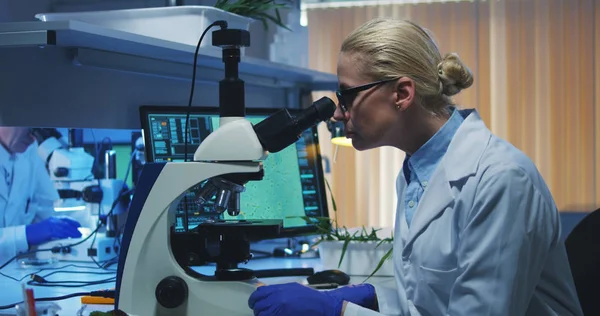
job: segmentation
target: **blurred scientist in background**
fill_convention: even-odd
[[[82,237],[78,229],[79,223],[71,219],[54,217],[53,204],[59,197],[42,160],[37,153],[38,146],[29,128],[21,127],[0,127],[0,265],[20,253],[28,251],[32,247],[56,239]]]

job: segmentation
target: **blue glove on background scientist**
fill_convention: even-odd
[[[492,134],[475,110],[458,110],[449,97],[473,84],[473,75],[456,54],[442,55],[427,31],[412,22],[389,19],[375,19],[356,29],[343,42],[336,67],[340,88],[337,94],[339,104],[333,118],[344,123],[346,133],[357,151],[386,146],[396,147],[407,154],[396,182],[398,201],[396,214],[393,263],[395,288],[385,288],[379,285],[350,287],[330,292],[320,292],[299,284],[272,285],[260,287],[250,296],[249,305],[258,316],[342,315],[464,315],[582,315],[564,246],[560,239],[560,224],[558,211],[548,188],[532,161],[514,146]]]
[[[53,217],[54,212],[53,204],[59,197],[42,160],[37,153],[37,146],[29,128],[19,127],[0,127],[0,264],[22,252],[26,252],[31,247],[56,239],[82,237],[78,229],[79,223],[71,219],[62,217]]]

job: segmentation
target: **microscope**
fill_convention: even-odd
[[[104,178],[95,179],[93,172],[95,158],[86,152],[82,145],[83,139],[76,130],[70,128],[67,140],[56,128],[33,128],[32,132],[38,143],[38,154],[45,163],[51,179],[59,194],[59,198],[54,205],[55,216],[68,216],[78,221],[82,226],[82,235],[80,239],[57,240],[46,243],[41,248],[56,249],[51,252],[40,252],[35,255],[39,260],[51,258],[66,260],[89,260],[90,255],[101,262],[115,259],[118,255],[117,243],[115,238],[119,238],[120,227],[126,216],[126,211],[129,201],[129,195],[121,195],[128,189],[123,180],[117,179],[116,172],[116,153],[110,149],[105,152]],[[93,231],[97,229],[99,219],[105,224],[99,229],[93,244],[91,239],[74,247],[63,247],[84,239]]]
[[[240,48],[250,46],[249,31],[222,28],[212,33],[212,46],[221,47],[226,77],[219,84],[220,125],[198,147],[191,162],[148,163],[144,165],[131,205],[124,233],[118,267],[115,298],[116,308],[128,314],[149,316],[184,315],[207,315],[250,316],[254,314],[247,304],[249,296],[263,283],[258,280],[254,271],[237,266],[252,259],[249,242],[267,238],[277,238],[282,225],[283,219],[263,220],[208,220],[186,233],[174,232],[176,206],[190,188],[198,188],[194,193],[198,204],[210,206],[218,215],[226,211],[234,216],[240,213],[240,197],[249,181],[260,181],[264,176],[263,163],[268,154],[280,151],[296,142],[303,131],[332,117],[336,106],[330,98],[319,99],[294,118],[285,108],[253,126],[245,117],[244,83],[238,76],[238,65],[240,61]],[[215,263],[215,275],[204,275],[192,270],[191,263],[197,261]]]

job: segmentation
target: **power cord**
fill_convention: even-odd
[[[207,32],[214,26],[218,26],[222,29],[227,29],[227,22],[223,20],[218,20],[209,25],[203,32],[200,38],[196,47],[194,55],[193,68],[190,93],[188,104],[188,110],[186,114],[185,128],[184,133],[184,161],[187,162],[188,160],[188,147],[189,121],[190,111],[189,109],[192,105],[195,87],[195,83],[197,68],[197,62],[199,49],[204,38]]]
[[[45,271],[55,271],[62,270],[68,268],[91,269],[99,269],[97,266],[87,266],[72,264],[67,264],[67,265],[60,267],[43,268],[31,273],[27,274],[24,276],[20,278],[16,278],[5,274],[0,272],[0,275],[12,280],[16,282],[21,282],[27,278],[31,278],[35,275],[39,275],[41,273]],[[116,273],[117,270],[109,270],[103,267],[104,268],[99,268],[102,270],[107,271],[111,271],[115,273]],[[89,271],[88,273],[92,274],[93,273],[98,273],[96,272]],[[69,271],[65,271],[66,274]],[[89,263],[87,262],[81,262],[84,263]]]
[[[61,252],[62,250],[74,247],[84,243],[88,240],[96,235],[103,224],[99,222],[95,230],[89,235],[85,238],[78,242],[71,244],[63,246],[57,246],[49,248],[38,249],[22,253],[14,256],[8,260],[0,266],[0,271],[4,268],[9,264],[18,258],[22,256],[27,256],[35,254],[40,252],[44,252],[48,251],[56,253]],[[110,210],[107,214],[107,216],[111,216],[120,199],[126,194],[131,194],[133,189],[119,195],[115,200],[112,205]]]
[[[61,296],[53,297],[36,298],[35,301],[38,302],[47,302],[63,300],[72,298],[77,297],[86,296],[90,296],[108,298],[115,298],[115,290],[101,290],[99,291],[83,292],[79,292]],[[4,310],[14,308],[15,306],[24,303],[21,301],[8,305],[0,306],[0,310]]]
[[[111,216],[114,209],[118,204],[119,203],[121,198],[128,195],[132,194],[134,191],[134,189],[131,189],[124,192],[121,192],[117,198],[115,200],[111,206],[111,208],[109,212],[106,217],[110,217]],[[95,242],[97,234],[98,228],[105,224],[99,221],[98,223],[98,227],[93,235],[95,235],[94,236],[90,245],[90,248],[88,248],[88,251],[91,251]],[[89,256],[90,259],[95,263],[98,268],[103,268],[100,265],[93,256]],[[119,239],[119,235],[114,238]],[[122,187],[125,188],[125,185]],[[114,242],[113,245],[114,247]]]
[[[100,228],[100,226],[98,226],[91,234],[82,240],[78,242],[64,246],[55,246],[57,247],[38,249],[22,253],[19,254],[14,256],[8,260],[0,266],[0,271],[4,268],[9,264],[18,258],[22,256],[26,256],[35,254],[40,252],[44,252],[48,251],[53,252],[61,252],[61,249],[67,248],[74,247],[83,243],[93,237],[93,235],[97,233]]]
[[[92,233],[82,240],[78,242],[71,244],[63,246],[58,246],[50,248],[37,249],[19,254],[14,256],[1,265],[0,266],[0,271],[13,261],[22,256],[27,256],[42,252],[50,251],[54,253],[61,252],[65,250],[82,244],[91,238],[94,238],[92,244],[93,245],[97,234],[101,227],[102,227],[103,223],[99,221],[97,227]],[[119,203],[124,196],[129,195],[134,192],[134,189],[122,192],[126,187],[126,182],[135,154],[135,150],[131,155],[128,168],[126,172],[124,183],[120,194],[113,202],[110,211],[106,214],[107,217],[111,216],[115,208]],[[0,273],[1,276],[7,277],[14,280],[15,279],[3,273]],[[98,267],[101,266],[91,257]]]
[[[196,75],[197,69],[197,62],[199,49],[204,38],[208,31],[214,26],[218,26],[222,29],[227,29],[227,22],[223,20],[218,20],[209,25],[203,32],[196,46],[194,56],[193,65],[193,69],[191,83],[190,94],[188,104],[188,110],[186,116],[184,131],[184,162],[188,162],[188,143],[189,125],[190,109],[192,105],[194,95]],[[188,232],[188,221],[189,217],[188,204],[188,196],[184,194],[184,205],[185,209],[184,222],[184,230]]]
[[[58,281],[48,280],[47,278],[53,275],[58,274],[84,274],[109,275],[114,275],[114,272],[100,272],[78,271],[54,271],[43,276],[35,274],[31,275],[31,280],[26,283],[32,286],[55,287],[80,287],[110,283],[116,281],[116,276],[108,278],[98,280],[90,281]]]
[[[118,197],[114,200],[110,211],[106,216],[108,219],[112,214],[114,208],[118,205],[122,198],[133,193],[135,189],[129,189],[128,191],[124,191],[127,187],[127,180],[129,176],[135,155],[137,154],[137,149],[134,149],[131,154],[126,172],[125,173],[122,186]],[[95,233],[91,243],[88,249],[89,258],[95,263],[97,267],[102,268],[92,254],[91,256],[96,239],[98,233]],[[113,249],[115,249],[115,246],[120,237],[120,234],[116,234],[115,240],[113,243]],[[105,225],[100,220],[97,225],[99,226]],[[116,257],[110,260],[119,259]],[[100,179],[98,179],[98,183],[100,184]],[[120,240],[119,243],[120,246]]]
[[[114,209],[118,204],[123,197],[132,194],[134,191],[134,189],[129,189],[128,191],[124,191],[127,187],[126,183],[130,173],[134,158],[138,151],[135,148],[131,153],[127,169],[124,176],[123,183],[119,196],[113,201],[113,205],[111,205],[111,211],[107,214],[106,218],[110,217]],[[88,249],[88,253],[91,253],[97,236],[95,233],[92,241]],[[120,232],[116,234],[115,240],[113,243],[113,250],[115,247],[118,240],[120,249]],[[102,269],[106,267],[101,266],[97,260],[91,255],[88,257],[95,263],[97,267]],[[116,257],[107,261],[110,262],[113,260],[118,260],[118,255]],[[99,227],[105,223],[99,222]]]

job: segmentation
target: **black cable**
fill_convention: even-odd
[[[111,206],[111,210],[106,216],[107,219],[111,216],[114,209],[119,202],[121,198],[132,193],[135,189],[131,189],[127,191],[123,192],[127,187],[126,183],[136,154],[138,149],[134,149],[131,154],[127,169],[123,180],[124,182],[120,191],[119,196],[115,200]],[[93,256],[89,255],[90,259],[95,263],[98,268],[104,269]],[[97,236],[96,232],[88,249],[90,252],[93,247]],[[120,234],[117,234],[115,238],[115,242],[113,242],[113,250],[117,239],[119,239]],[[102,222],[97,225],[102,226]],[[118,227],[116,228],[121,230]]]
[[[98,268],[96,264],[93,262],[81,260],[75,260],[61,259],[60,262],[65,263],[71,263],[76,264],[74,263],[83,264],[93,264],[93,266],[85,268],[93,268],[97,269]],[[97,262],[102,264],[105,265],[109,264],[115,260],[116,259],[118,259],[118,257],[117,257],[102,261],[97,261]]]
[[[4,268],[9,264],[18,258],[22,256],[26,256],[35,254],[39,252],[54,251],[60,251],[60,249],[73,247],[81,244],[85,242],[98,232],[98,231],[100,227],[99,225],[91,234],[82,240],[78,242],[71,244],[63,246],[59,246],[51,248],[48,248],[38,249],[22,253],[19,254],[14,256],[8,260],[0,266],[0,271]]]
[[[9,264],[18,258],[22,256],[27,256],[35,254],[40,252],[53,251],[59,251],[64,248],[71,248],[82,244],[88,240],[93,237],[94,239],[100,228],[102,227],[103,223],[99,221],[97,226],[95,230],[88,236],[82,240],[78,242],[71,244],[63,246],[59,246],[51,248],[38,249],[30,251],[15,255],[0,266],[0,271],[4,268]],[[114,200],[109,211],[106,216],[111,216],[115,208],[119,203],[121,198],[134,192],[134,189],[130,189],[130,190],[120,193],[118,197]],[[134,152],[130,158],[129,167],[131,166],[134,156]],[[6,275],[7,274],[0,273],[0,275],[13,279],[13,278]],[[123,186],[121,191],[126,188],[126,182],[124,182]],[[128,167],[126,177],[127,179],[130,168]]]
[[[98,232],[102,225],[98,225],[92,233],[82,240],[78,242],[71,244],[63,246],[58,246],[51,248],[46,248],[29,251],[15,255],[0,266],[0,271],[4,268],[9,264],[18,258],[22,256],[27,256],[35,254],[40,252],[53,251],[60,251],[60,249],[74,247],[83,243],[90,239],[94,235]],[[113,203],[113,205],[109,213],[110,215],[117,203]],[[121,198],[120,195],[117,200]]]
[[[37,298],[35,300],[36,302],[51,301],[55,301],[67,299],[75,297],[86,296],[90,295],[90,292],[77,292],[79,293],[74,293],[62,296],[55,297]],[[15,306],[23,303],[23,301],[22,301],[11,304],[2,306],[0,306],[0,310],[9,309],[14,308]]]
[[[30,278],[34,275],[38,275],[43,272],[46,271],[57,271],[62,270],[68,268],[92,269],[99,269],[95,266],[85,266],[73,264],[67,264],[67,265],[60,267],[47,268],[43,268],[35,272],[31,273],[28,274],[17,280],[17,282],[22,282],[25,278]],[[116,270],[107,270],[103,269],[103,270],[108,271],[112,271],[116,273]],[[89,273],[97,273],[99,272],[87,271]],[[70,273],[70,271],[64,271],[64,273]],[[14,278],[10,277],[10,278],[14,280]]]
[[[107,272],[81,271],[54,271],[45,275],[33,274],[29,277],[32,279],[26,283],[29,285],[34,286],[57,287],[82,287],[101,284],[110,283],[116,281],[116,276],[108,278],[98,280],[86,281],[71,281],[73,280],[64,281],[48,280],[47,278],[53,275],[58,274],[85,274],[108,275],[114,275],[115,271]]]
[[[21,256],[27,256],[35,254],[39,252],[54,251],[59,251],[64,248],[71,248],[76,246],[82,244],[97,234],[99,230],[103,225],[100,221],[95,230],[88,236],[82,240],[75,243],[63,246],[57,246],[52,248],[48,248],[38,249],[22,253],[14,256],[8,260],[0,266],[0,271],[4,268],[9,264]],[[107,217],[111,215],[119,201],[124,195],[129,194],[135,190],[132,189],[127,191],[120,194],[115,200],[112,205],[110,210],[107,215]]]
[[[80,292],[74,293],[66,295],[54,297],[50,297],[36,298],[35,301],[38,302],[49,302],[63,300],[72,298],[76,297],[87,296],[103,297],[110,298],[114,298],[115,294],[115,290],[108,290],[104,291],[100,290],[102,291]],[[21,301],[8,305],[0,306],[0,310],[10,309],[15,307],[15,306],[24,303]]]
[[[131,189],[124,192],[121,192],[118,197],[114,200],[110,210],[108,214],[106,216],[107,218],[111,216],[115,208],[119,203],[121,198],[134,192],[134,189]],[[99,228],[103,225],[105,225],[103,223],[99,221],[97,229],[95,231],[94,236],[91,243],[89,248],[87,249],[89,250],[93,249],[93,246],[95,242],[98,229]],[[103,269],[103,268],[99,263],[94,257],[90,255],[89,258],[95,263],[97,267]],[[123,189],[127,186],[125,184],[124,182]],[[119,236],[114,237],[119,239]],[[109,261],[115,259],[113,258],[114,259],[109,259]]]
[[[222,29],[227,29],[227,22],[223,20],[218,20],[209,25],[203,32],[199,40],[195,49],[194,57],[193,62],[193,69],[191,83],[190,94],[188,104],[188,110],[186,116],[184,131],[184,162],[188,162],[188,145],[189,123],[190,112],[189,108],[191,108],[193,100],[194,93],[197,68],[197,62],[199,49],[204,38],[207,32],[214,26],[218,26]],[[187,195],[184,195],[183,201],[185,206],[184,225],[184,230],[188,232],[188,206]]]
[[[101,279],[101,280],[81,282],[75,281],[58,281],[52,282],[50,281],[42,282],[41,283],[39,279],[35,280],[31,280],[26,283],[31,286],[42,287],[54,287],[71,288],[75,288],[91,286],[112,283],[116,281],[116,277],[111,278]]]
[[[13,277],[8,275],[1,272],[0,271],[0,275],[4,277],[12,280],[16,282],[19,282],[23,280],[23,278],[19,279]]]
[[[88,250],[92,247],[94,243],[99,230],[104,224],[99,219],[96,229],[87,237],[83,240],[79,242],[72,245],[64,246],[69,248],[77,245],[81,244],[88,239],[93,236],[92,242],[89,249]],[[113,202],[110,210],[107,214],[106,217],[111,217],[114,210],[119,203],[122,197],[131,194],[134,190],[135,189],[130,189],[130,190],[123,192],[121,192],[118,196]],[[89,256],[96,265],[98,268],[102,268],[99,264],[93,257],[94,256]],[[126,188],[125,182],[122,189]]]
[[[44,271],[56,270],[60,270],[68,268],[93,269],[100,269],[107,272],[87,271],[63,271],[63,273],[76,273],[103,274],[107,274],[116,273],[118,270],[109,270],[107,267],[115,263],[115,259],[110,259],[112,260],[102,261],[103,265],[104,266],[98,267],[99,263],[95,266],[83,266],[72,264],[68,264],[64,266],[60,267],[44,268],[38,270],[38,271],[27,274],[19,279],[6,274],[0,272],[0,275],[12,280],[16,282],[21,282],[27,278],[32,278],[32,276],[37,275]],[[90,263],[88,262],[80,262],[83,263]]]
[[[51,252],[60,252],[61,249],[74,247],[83,243],[90,239],[93,236],[98,233],[98,232],[102,225],[98,225],[96,229],[92,233],[82,240],[78,242],[71,244],[63,246],[57,246],[52,248],[48,248],[38,249],[18,254],[9,259],[5,263],[0,266],[0,271],[4,268],[9,264],[18,258],[22,256],[27,256],[42,252],[50,251]],[[7,277],[14,280],[14,278],[10,277],[3,273],[0,273],[0,275]],[[109,214],[113,211],[111,210]]]
[[[99,271],[72,271],[56,270],[58,271],[53,271],[43,276],[36,274],[44,279],[53,275],[60,274],[87,274],[106,275],[114,275],[116,271],[115,272],[109,271],[97,272]],[[60,281],[47,281],[50,282],[62,282]],[[70,282],[81,282],[79,281],[67,281]],[[80,281],[83,282],[89,282],[87,281]]]
[[[197,62],[199,49],[202,42],[206,34],[212,27],[216,26],[220,26],[221,29],[227,29],[227,22],[222,20],[218,20],[209,25],[203,32],[200,38],[196,47],[194,55],[193,68],[190,93],[188,104],[189,109],[192,105],[193,98],[194,94],[196,74],[197,70]],[[185,146],[184,151],[184,161],[187,162],[188,152],[188,139],[189,121],[190,111],[188,110],[186,114],[185,128],[184,133],[184,142]]]
[[[92,246],[100,228],[104,225],[99,221],[98,225],[94,231],[88,236],[82,240],[78,242],[64,246],[50,248],[38,249],[19,254],[14,256],[0,266],[0,271],[19,257],[35,254],[39,252],[52,251],[58,251],[62,248],[70,248],[82,244],[93,237]],[[80,287],[92,285],[97,285],[116,281],[116,277],[106,279],[86,282],[70,281],[47,281],[41,284],[34,284],[35,279],[27,282],[29,285],[38,286],[43,286]],[[135,149],[130,158],[129,164],[126,172],[123,186],[119,195],[113,202],[110,210],[106,216],[111,216],[115,208],[119,203],[122,197],[133,193],[134,189],[122,192],[126,187],[126,183],[132,164],[136,151]],[[81,292],[57,297],[39,298],[34,301],[54,301],[66,299],[74,297],[90,295],[95,296],[93,293],[104,293],[104,291],[97,291],[93,292]],[[41,269],[34,273],[29,274],[19,280],[13,277],[0,272],[0,275],[15,281],[20,282],[29,277],[34,277],[43,270],[54,270],[66,268],[67,266],[78,267],[74,265],[68,265],[60,268],[47,268]],[[91,255],[90,257],[99,269],[107,269],[110,265],[114,264],[114,258],[109,260],[102,267]],[[77,271],[56,271],[45,276],[44,278],[58,272],[67,273],[81,273],[112,274],[113,272],[104,273]],[[22,301],[11,305],[0,306],[0,310],[12,308],[16,305],[23,303]],[[96,268],[94,267],[79,267],[82,268]],[[106,138],[102,140],[103,144]],[[114,290],[112,296],[114,298]],[[95,159],[97,161],[97,154]]]

